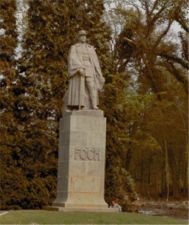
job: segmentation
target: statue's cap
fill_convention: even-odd
[[[79,36],[86,36],[87,34],[88,33],[84,30],[80,30],[78,33]]]

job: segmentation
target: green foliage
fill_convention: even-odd
[[[106,85],[105,87],[103,99],[103,105],[106,117],[107,117],[107,153],[106,160],[107,158],[106,167],[106,196],[107,202],[111,203],[112,200],[117,199],[120,203],[124,203],[128,201],[128,199],[132,200],[136,200],[137,196],[133,182],[133,181],[130,175],[125,169],[125,160],[124,160],[128,150],[128,146],[129,138],[127,131],[128,128],[127,125],[128,118],[127,118],[129,111],[127,105],[131,106],[127,101],[127,92],[128,84],[125,79],[125,74],[119,74],[111,77],[111,82]],[[132,112],[134,113],[134,109]]]
[[[17,129],[16,122],[13,111],[14,104],[16,100],[12,92],[14,85],[14,81],[16,77],[15,62],[14,57],[14,50],[16,46],[17,41],[16,39],[17,35],[15,30],[16,26],[16,23],[14,15],[16,9],[15,0],[0,0],[0,29],[5,31],[0,37],[0,96],[0,160],[0,198],[1,206],[5,207],[6,203],[13,206],[15,205],[12,201],[16,195],[16,191],[21,199],[23,193],[20,188],[23,184],[23,190],[26,186],[21,182],[18,181],[18,177],[22,177],[21,169],[17,168],[13,159],[12,152],[15,147],[15,138],[14,133]]]
[[[125,3],[125,9],[119,7],[116,12],[125,21],[123,29],[116,42],[116,56],[118,60],[117,66],[119,71],[123,71],[128,70],[131,66],[134,67],[133,73],[138,75],[138,81],[142,84],[141,89],[142,93],[146,91],[150,88],[157,93],[164,90],[164,83],[166,82],[165,69],[180,82],[182,83],[186,93],[188,90],[188,81],[186,68],[187,70],[189,67],[189,63],[188,59],[181,57],[178,50],[178,44],[170,39],[170,33],[175,21],[180,22],[183,26],[187,24],[186,13],[186,9],[189,4],[185,1],[176,0],[174,1],[170,0],[166,1],[163,0],[159,1],[152,1],[138,0],[138,5],[134,3]],[[181,37],[182,43],[186,45],[186,42],[185,43],[183,34]],[[185,46],[183,50],[186,54],[186,46]],[[179,12],[182,12],[182,16]],[[188,32],[187,28],[185,32]]]
[[[115,55],[116,66],[118,71],[126,74],[125,78],[130,82],[129,87],[133,87],[134,91],[125,97],[131,106],[125,105],[129,112],[125,113],[124,125],[129,127],[126,131],[128,135],[129,144],[124,145],[127,149],[125,158],[126,162],[125,168],[129,171],[136,182],[137,189],[143,196],[152,197],[171,197],[176,198],[187,195],[187,147],[187,111],[188,83],[187,70],[188,66],[186,37],[188,31],[186,13],[186,9],[188,5],[187,1],[182,1],[178,0],[172,1],[152,1],[138,0],[137,3],[130,1],[126,1],[122,4],[117,4],[117,8],[113,9],[115,18],[120,18],[122,29],[116,40]],[[174,22],[178,22],[184,30],[178,36],[182,42],[174,42],[170,37],[170,31],[172,30]],[[179,51],[183,54],[182,58]]]

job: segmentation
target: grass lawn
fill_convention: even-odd
[[[40,210],[15,210],[7,212],[9,214],[1,215],[0,218],[0,224],[188,224],[186,220],[182,220],[165,217],[155,216],[148,216],[135,213],[83,213],[78,213],[50,211]]]

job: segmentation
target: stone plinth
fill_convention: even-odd
[[[79,111],[65,112],[60,122],[58,170],[58,176],[57,197],[53,204],[54,207],[61,211],[109,211],[108,207],[104,199],[105,152],[106,132],[106,119],[103,114],[103,111],[99,110],[89,110],[87,111],[81,110]]]

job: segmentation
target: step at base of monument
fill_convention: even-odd
[[[45,210],[53,211],[70,212],[107,212],[109,213],[118,212],[120,211],[116,208],[102,207],[91,207],[90,205],[90,207],[86,205],[87,206],[77,207],[66,207],[62,206],[58,205],[60,206],[52,206],[44,207]]]

